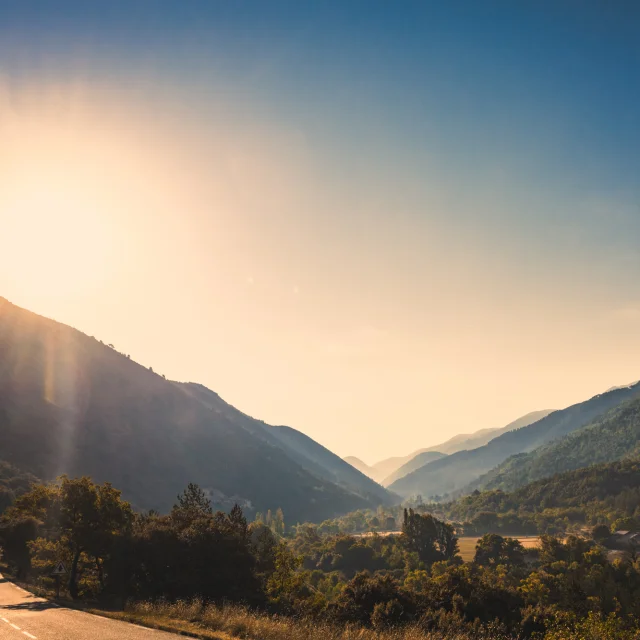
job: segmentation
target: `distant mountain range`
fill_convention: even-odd
[[[63,473],[73,476],[89,475],[99,482],[110,481],[139,509],[169,510],[178,495],[190,481],[197,483],[207,492],[216,508],[228,509],[238,502],[248,513],[281,507],[288,522],[320,521],[351,511],[398,503],[403,498],[420,495],[426,498],[455,498],[481,489],[510,491],[545,478],[595,464],[640,457],[640,383],[617,387],[560,411],[535,411],[501,428],[458,435],[443,443],[406,456],[385,459],[370,467],[355,457],[342,459],[301,432],[286,426],[272,426],[240,412],[202,384],[171,382],[96,339],[67,326],[26,311],[0,297],[0,512],[36,478],[48,481]]]
[[[383,480],[382,484],[385,486],[389,486],[396,480],[429,463],[444,458],[447,454],[437,451],[430,451],[423,451],[414,456]]]
[[[318,521],[359,508],[374,507],[398,498],[308,437],[288,427],[273,427],[240,412],[204,386],[171,382],[97,340],[74,329],[22,309],[0,297],[0,458],[28,473],[49,481],[61,473],[92,476],[96,481],[111,481],[138,508],[167,511],[188,482],[197,482],[208,492],[216,507],[228,509],[237,501],[249,511],[282,508],[289,522]]]
[[[406,456],[387,458],[370,467],[356,457],[351,456],[343,459],[366,475],[387,487],[408,474],[429,463],[462,450],[474,449],[483,445],[503,433],[526,426],[548,415],[553,410],[541,410],[529,413],[501,428],[486,428],[470,434],[459,434],[438,445],[416,451]]]
[[[564,437],[550,442],[530,452],[512,456],[465,488],[466,493],[476,489],[500,489],[506,491],[512,491],[532,482],[562,473],[597,464],[611,462],[626,458],[640,458],[640,384],[636,383],[633,387],[623,387],[637,392],[635,397],[617,406],[598,418],[591,424]]]
[[[565,409],[553,412],[530,425],[504,433],[482,446],[472,450],[464,450],[427,464],[391,484],[388,488],[405,497],[416,495],[430,496],[455,495],[468,490],[473,482],[513,455],[528,452],[590,424],[605,413],[637,395],[640,391],[640,386],[636,385],[612,390]]]

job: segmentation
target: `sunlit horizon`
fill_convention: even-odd
[[[562,408],[640,377],[640,253],[637,124],[629,109],[637,93],[624,76],[624,60],[638,60],[638,43],[622,34],[611,47],[595,16],[556,15],[567,32],[555,26],[543,9],[511,8],[504,23],[482,34],[441,7],[432,17],[414,8],[421,27],[434,24],[431,40],[402,19],[385,30],[373,11],[355,28],[346,13],[330,40],[304,37],[311,21],[321,31],[333,18],[320,9],[293,15],[273,9],[284,23],[260,15],[231,19],[223,8],[209,7],[202,23],[189,13],[178,20],[171,2],[143,27],[123,30],[117,48],[106,47],[115,27],[91,7],[53,35],[12,4],[0,27],[0,218],[5,242],[0,257],[0,297],[95,336],[171,379],[203,383],[240,410],[269,423],[293,426],[342,456],[353,455],[368,463],[438,444],[457,434],[501,427],[530,411]],[[529,22],[547,26],[549,52],[538,58],[536,42],[522,41],[509,61],[491,35],[530,34]],[[551,59],[559,67],[541,79],[540,72]],[[145,13],[132,8],[132,24]]]

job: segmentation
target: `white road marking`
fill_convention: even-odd
[[[26,631],[21,632],[26,636],[32,639],[33,640],[37,640],[36,636],[33,635]]]
[[[20,630],[22,630],[18,626],[12,623],[8,623],[10,624],[10,626],[19,631]]]
[[[1,617],[1,620],[8,624],[10,624],[9,620],[7,620],[7,619],[3,617],[2,619]]]

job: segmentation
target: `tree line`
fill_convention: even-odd
[[[307,524],[283,530],[285,516],[281,512],[249,524],[237,505],[228,513],[214,511],[206,495],[197,485],[188,485],[168,514],[136,513],[114,487],[84,478],[62,478],[54,484],[36,485],[15,500],[0,518],[1,559],[13,575],[52,587],[51,573],[58,562],[64,561],[69,571],[66,589],[72,598],[108,599],[114,602],[198,600],[203,606],[235,602],[266,612],[333,623],[382,629],[412,625],[471,638],[568,638],[591,637],[632,638],[640,629],[640,562],[629,553],[611,562],[605,550],[594,540],[570,536],[565,540],[543,535],[539,550],[525,550],[517,540],[489,533],[478,541],[473,562],[462,562],[454,526],[432,515],[409,508],[399,513],[400,535],[357,537],[343,533],[323,534],[319,527]]]

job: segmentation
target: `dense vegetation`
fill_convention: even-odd
[[[0,514],[15,501],[15,499],[30,489],[31,485],[40,481],[33,475],[22,471],[14,466],[6,462],[0,460]]]
[[[562,472],[627,457],[637,456],[640,451],[640,398],[635,398],[612,410],[593,424],[526,454],[522,454],[510,458],[468,487],[468,489],[499,489],[510,491],[534,481]]]
[[[525,551],[518,541],[490,533],[479,540],[473,562],[463,564],[458,555],[454,527],[432,516],[409,509],[402,512],[402,533],[398,536],[358,538],[346,535],[324,535],[312,525],[298,526],[285,537],[282,512],[248,524],[239,506],[227,513],[215,512],[205,494],[194,484],[185,489],[168,515],[137,514],[110,484],[97,485],[87,478],[71,480],[65,477],[53,485],[38,485],[18,498],[0,519],[0,539],[4,561],[13,573],[49,586],[51,570],[62,559],[69,569],[68,592],[75,598],[107,598],[134,603],[130,607],[151,611],[155,606],[176,612],[186,607],[179,602],[191,601],[191,619],[219,624],[223,614],[216,615],[216,605],[237,603],[255,610],[297,619],[292,624],[326,629],[327,637],[344,637],[327,631],[348,626],[378,630],[407,628],[416,639],[436,630],[466,638],[526,638],[545,633],[547,638],[631,638],[637,632],[640,615],[640,563],[631,555],[609,562],[605,551],[592,540],[570,537],[564,542],[545,535],[538,551]],[[631,478],[639,469],[619,471]]]
[[[319,520],[359,508],[373,507],[395,499],[384,489],[309,438],[290,429],[276,428],[246,416],[200,385],[174,383],[97,340],[75,330],[19,308],[0,298],[0,426],[2,459],[47,481],[65,472],[71,476],[89,475],[99,481],[111,480],[136,507],[169,511],[175,495],[191,480],[198,482],[218,508],[228,510],[237,502],[248,512],[282,507],[292,520]]]
[[[640,460],[634,459],[598,465],[559,474],[549,478],[531,483],[511,493],[495,490],[474,493],[449,503],[423,505],[418,508],[459,523],[457,529],[467,535],[481,535],[485,533],[502,533],[506,535],[523,535],[575,531],[600,524],[613,528],[631,529],[640,528]]]
[[[405,497],[420,495],[434,498],[459,491],[513,455],[533,450],[592,423],[608,411],[617,407],[640,393],[640,384],[632,387],[612,390],[594,397],[586,401],[552,413],[531,425],[505,433],[479,448],[469,451],[462,451],[428,464],[391,484],[389,489]]]

